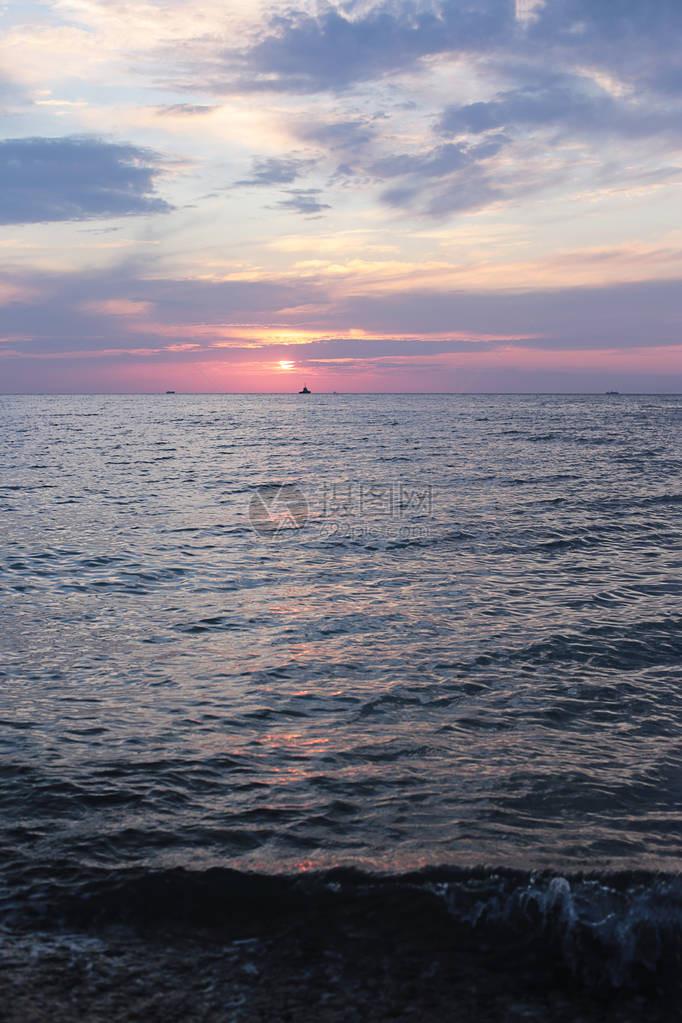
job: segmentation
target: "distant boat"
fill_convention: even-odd
[[[604,393],[611,396],[618,395],[620,394],[620,392],[616,390],[610,390]]]
[[[174,395],[176,392],[173,390],[167,390],[165,393],[168,395]]]
[[[306,387],[308,386],[304,384],[304,386],[302,390],[297,393],[301,394],[309,394],[313,393]]]

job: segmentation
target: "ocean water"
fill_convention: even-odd
[[[216,869],[269,878],[351,868],[375,879],[420,875],[454,904],[470,883],[492,885],[495,907],[531,897],[591,920],[607,893],[622,922],[661,904],[679,935],[682,784],[682,452],[682,399],[678,396],[326,395],[322,396],[7,396],[0,398],[1,521],[0,758],[0,906],[19,915],[119,879],[202,874]]]

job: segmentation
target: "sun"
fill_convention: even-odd
[[[286,360],[279,360],[279,367],[284,371],[288,371],[294,368],[294,362]]]

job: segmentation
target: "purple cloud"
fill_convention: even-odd
[[[7,224],[71,221],[168,212],[172,207],[154,192],[155,179],[160,173],[157,153],[137,146],[107,142],[96,137],[63,137],[59,138],[21,138],[0,140],[0,223]]]

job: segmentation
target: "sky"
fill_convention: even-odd
[[[141,0],[30,0],[0,6],[0,392],[293,392],[306,384],[315,392],[604,392],[678,392],[682,390],[682,3],[678,0],[246,0]]]

